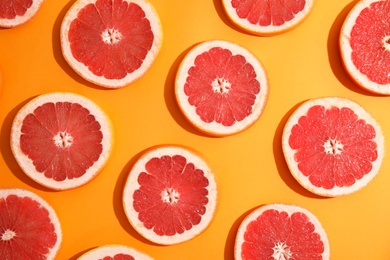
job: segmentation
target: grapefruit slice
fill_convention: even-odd
[[[390,95],[390,6],[389,1],[377,0],[365,0],[357,2],[347,16],[342,26],[339,40],[341,57],[345,70],[353,81],[359,86],[364,89],[377,94]]]
[[[16,1],[10,0],[2,0],[0,3],[0,27],[9,28],[15,27],[25,23],[35,16],[43,4],[44,0],[20,0]]]
[[[1,259],[28,259],[32,260],[45,259],[54,259],[59,249],[62,239],[62,233],[59,220],[54,210],[48,203],[35,193],[22,189],[0,189],[0,249]]]
[[[162,38],[162,31],[159,18],[153,7],[146,0],[78,0],[68,11],[63,20],[61,27],[61,43],[63,56],[72,68],[83,78],[95,84],[109,88],[120,88],[128,85],[145,74],[154,62],[160,49]]]
[[[191,124],[200,131],[213,136],[225,136],[235,134],[243,131],[255,123],[263,112],[268,98],[269,88],[267,75],[261,63],[254,55],[244,48],[234,43],[220,40],[213,40],[197,44],[184,58],[178,69],[175,84],[175,96],[180,109]]]
[[[157,244],[169,245],[183,242],[192,239],[206,229],[213,218],[216,205],[217,190],[212,171],[198,153],[185,147],[174,145],[164,145],[150,148],[141,155],[131,169],[125,184],[123,195],[123,203],[125,212],[130,223],[143,237]]]
[[[299,206],[282,204],[269,204],[260,207],[252,211],[241,223],[238,230],[235,243],[235,260],[260,259],[273,259],[277,260],[302,259],[320,259],[325,260],[330,259],[330,249],[327,235],[321,224],[315,216],[308,210]]]
[[[153,258],[131,247],[126,246],[122,245],[106,245],[91,250],[85,253],[78,258],[78,260],[94,260],[98,259],[109,260],[152,260]]]
[[[256,35],[267,36],[283,33],[295,27],[305,19],[311,11],[314,4],[314,0],[259,0],[255,1],[251,0],[222,0],[223,6],[227,15],[234,24],[240,28],[248,32]]]
[[[292,174],[301,185],[315,194],[331,197],[349,194],[358,190],[367,185],[378,173],[384,154],[384,140],[380,126],[374,118],[358,104],[348,99],[337,97],[326,97],[307,101],[295,110],[288,120],[283,131],[282,144],[284,155],[288,166]]]
[[[57,190],[64,190],[74,188],[85,184],[94,178],[106,163],[111,151],[113,140],[109,119],[97,105],[90,100],[78,94],[55,92],[41,95],[33,99],[20,109],[14,119],[11,130],[11,149],[16,160],[24,172],[31,178],[38,183],[49,188]]]

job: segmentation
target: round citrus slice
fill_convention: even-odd
[[[365,0],[357,2],[346,18],[342,26],[340,36],[340,49],[342,61],[345,69],[352,80],[360,87],[374,93],[386,95],[390,95],[390,6],[388,1],[380,0]]]
[[[38,183],[49,188],[57,190],[63,190],[77,187],[85,184],[95,177],[105,164],[110,154],[113,142],[110,122],[102,110],[90,100],[78,94],[57,92],[40,95],[33,99],[20,109],[13,121],[11,132],[11,148],[16,160],[24,172],[31,178]]]
[[[306,18],[312,9],[315,0],[287,0],[283,1],[279,0],[260,0],[256,1],[248,0],[222,0],[223,6],[227,15],[234,24],[240,28],[246,31],[256,35],[266,36],[278,34],[289,30],[295,27]]]
[[[90,250],[79,257],[78,260],[94,260],[98,259],[109,260],[152,260],[153,258],[131,247],[126,246],[122,245],[106,245]]]
[[[52,207],[38,195],[29,191],[21,189],[0,189],[0,249],[1,259],[28,259],[32,260],[45,259],[54,259],[59,249],[62,239],[62,233],[60,223],[56,214]]]
[[[2,0],[0,3],[0,27],[11,28],[25,23],[35,16],[39,10],[44,1],[45,0],[21,0],[17,1],[9,0]]]
[[[153,7],[146,0],[78,0],[68,11],[63,20],[61,28],[61,43],[63,56],[72,68],[83,78],[95,84],[109,88],[120,88],[128,85],[145,74],[154,62],[160,49],[162,38],[162,31],[159,19]]]
[[[252,211],[241,223],[237,233],[235,244],[235,260],[263,259],[286,260],[299,259],[320,259],[325,260],[330,259],[330,250],[327,235],[321,224],[315,216],[308,210],[298,206],[281,204],[269,204],[260,207]]]
[[[200,131],[215,136],[225,136],[235,134],[243,131],[255,123],[263,112],[268,98],[269,88],[267,75],[261,63],[254,55],[244,48],[234,43],[218,40],[198,43],[185,57],[179,67],[176,78],[175,87],[176,99],[180,109],[191,124]]]
[[[380,126],[372,116],[358,104],[348,99],[337,97],[326,97],[307,101],[295,110],[288,120],[283,131],[282,144],[284,155],[291,173],[302,186],[316,194],[331,197],[349,194],[358,190],[367,185],[378,173],[384,154],[384,140]]]
[[[173,145],[151,147],[143,153],[133,166],[126,181],[123,196],[123,204],[126,215],[134,229],[147,239],[158,244],[169,245],[183,242],[192,239],[206,229],[213,218],[216,205],[217,190],[213,174],[207,164],[196,152],[184,147]]]

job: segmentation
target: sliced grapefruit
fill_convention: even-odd
[[[10,0],[2,0],[0,3],[0,27],[11,28],[25,23],[37,14],[42,5],[45,0],[20,0],[16,1]]]
[[[246,31],[256,35],[266,36],[278,34],[289,30],[295,27],[305,19],[311,11],[315,1],[313,0],[259,0],[255,1],[251,0],[222,0],[223,6],[227,15],[234,24],[240,28]]]
[[[299,206],[282,204],[269,204],[260,207],[252,211],[241,223],[237,233],[235,244],[235,260],[263,259],[286,260],[299,259],[310,259],[325,260],[330,259],[330,249],[327,235],[321,224],[316,217],[308,210]]]
[[[0,251],[1,259],[27,259],[31,260],[46,259],[54,259],[59,249],[62,239],[62,233],[59,220],[53,208],[48,203],[35,193],[22,189],[0,189]]]
[[[20,109],[13,122],[11,132],[11,147],[16,160],[24,172],[36,182],[51,189],[62,190],[74,188],[85,184],[94,178],[106,163],[111,151],[113,140],[110,121],[102,110],[90,100],[80,95],[72,93],[60,93],[55,92],[41,95],[33,99]]]
[[[356,3],[347,16],[342,26],[340,36],[340,49],[342,61],[347,73],[356,84],[364,89],[377,94],[390,95],[390,2],[382,0],[363,0]]]
[[[200,43],[193,47],[183,60],[178,69],[175,84],[175,91],[176,99],[180,109],[191,124],[199,130],[213,136],[226,136],[241,132],[248,128],[256,122],[264,110],[268,98],[269,88],[268,79],[264,68],[258,59],[246,49],[234,43],[220,40],[213,40]]]
[[[295,110],[288,120],[283,131],[282,144],[284,155],[291,173],[303,187],[316,194],[331,197],[349,194],[358,190],[367,185],[377,174],[381,165],[384,154],[384,139],[380,126],[372,116],[358,104],[348,99],[337,97],[326,97],[307,101]]]
[[[78,260],[95,260],[99,259],[106,260],[152,260],[153,258],[131,247],[126,246],[122,245],[106,245],[91,250],[85,253],[78,258]]]
[[[72,68],[83,78],[95,84],[109,88],[120,88],[128,85],[145,74],[154,62],[160,49],[162,40],[162,31],[158,15],[149,2],[144,0],[78,0],[68,11],[63,20],[61,28],[61,43],[63,56]]]
[[[185,147],[173,145],[151,147],[141,155],[131,169],[124,188],[123,198],[124,210],[132,226],[143,236],[154,243],[168,245],[180,243],[192,239],[206,229],[213,218],[216,205],[217,190],[213,174],[209,167],[199,154]]]

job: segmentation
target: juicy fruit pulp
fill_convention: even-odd
[[[103,260],[152,260],[152,258],[145,254],[136,250],[136,249],[127,246],[121,245],[105,245],[88,251],[78,258],[78,260],[94,260],[98,259]]]
[[[17,190],[3,190],[0,190],[0,254],[2,259],[53,259],[59,246],[61,239],[61,234],[59,229],[53,224],[53,218],[58,218],[48,208],[48,206],[43,204],[34,197],[32,197],[30,193],[25,191],[21,192]]]
[[[80,177],[97,161],[102,152],[102,141],[103,137],[100,129],[100,125],[87,109],[78,104],[67,102],[59,102],[55,103],[47,103],[36,108],[31,114],[27,115],[22,124],[22,133],[20,143],[22,151],[33,161],[36,169],[47,177],[57,181],[61,181]]]
[[[131,214],[135,215],[136,220],[139,224],[132,223],[137,228],[140,224],[146,232],[142,235],[156,243],[167,244],[181,242],[187,239],[188,235],[194,236],[206,227],[212,216],[215,206],[215,183],[207,168],[197,162],[193,162],[193,158],[184,155],[180,150],[175,154],[167,154],[161,153],[157,150],[156,155],[146,159],[145,160],[144,168],[132,170],[130,174],[137,183],[137,187],[131,189],[125,188],[125,200],[132,198],[132,203],[127,206],[132,208],[126,211],[131,221]],[[129,186],[132,180],[129,178],[126,185]]]
[[[32,18],[38,11],[44,0],[22,0],[18,1],[6,0],[2,0],[0,3],[0,27],[12,27],[17,26],[26,22]]]
[[[235,259],[273,259],[277,260],[300,259],[329,259],[329,248],[327,238],[325,233],[317,219],[309,212],[296,206],[280,205],[276,204],[263,206],[251,213],[242,223],[237,234]]]
[[[378,164],[382,161],[381,145],[382,147],[381,133],[373,126],[377,124],[361,117],[360,112],[354,110],[354,108],[349,107],[349,103],[345,103],[344,107],[341,101],[341,106],[331,105],[326,107],[321,104],[314,104],[310,106],[297,118],[297,122],[293,124],[286,133],[288,139],[285,145],[292,149],[294,164],[297,164],[297,169],[308,181],[314,187],[323,189],[325,193],[334,189],[338,189],[353,190],[353,186],[358,186],[361,180],[365,181],[377,172],[377,166],[374,167],[374,163]],[[286,149],[283,150],[287,153]]]

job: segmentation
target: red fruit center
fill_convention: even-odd
[[[0,19],[15,19],[17,15],[18,16],[23,16],[30,7],[32,6],[33,0],[21,0],[19,1],[0,1]]]
[[[305,213],[297,212],[290,215],[283,211],[271,210],[265,211],[258,217],[247,225],[244,235],[244,241],[241,246],[242,250],[242,259],[272,259],[276,260],[301,259],[322,259],[322,254],[324,251],[324,245],[319,234],[315,231],[315,227],[308,217]]]
[[[284,1],[276,0],[261,0],[253,1],[231,0],[232,5],[235,9],[237,14],[240,18],[248,20],[252,24],[257,24],[261,26],[280,26],[293,19],[295,15],[304,9],[307,0]]]
[[[209,183],[202,170],[196,168],[193,163],[187,163],[187,159],[179,154],[174,156],[163,156],[160,158],[153,158],[146,163],[145,167],[146,171],[139,174],[138,181],[140,187],[133,193],[134,205],[134,209],[139,213],[138,218],[142,222],[146,228],[151,229],[157,234],[161,236],[165,235],[170,236],[177,234],[181,234],[187,230],[191,229],[193,225],[199,224],[206,211],[206,206],[208,203],[208,192],[207,188]]]
[[[308,177],[310,181],[313,185],[327,189],[331,189],[336,186],[341,187],[349,187],[371,171],[373,162],[378,158],[377,147],[375,140],[376,133],[374,127],[358,117],[350,108],[340,108],[334,107],[326,109],[322,106],[313,106],[308,110],[307,114],[299,118],[298,123],[293,126],[289,140],[290,147],[296,151],[294,157],[302,174]]]
[[[81,177],[86,171],[90,167],[98,160],[102,152],[102,141],[103,137],[100,126],[93,115],[87,109],[76,103],[61,102],[55,103],[47,103],[36,108],[33,113],[27,115],[23,121],[21,132],[20,142],[21,150],[32,160],[36,170],[49,178],[59,181]]]
[[[134,260],[134,257],[131,256],[126,254],[117,254],[113,257],[109,257],[109,256],[103,258],[102,260]]]
[[[189,104],[196,107],[196,112],[203,121],[208,123],[215,122],[227,126],[231,126],[244,119],[252,113],[252,107],[255,103],[257,94],[260,92],[260,84],[256,77],[256,73],[252,65],[246,61],[245,57],[241,55],[233,55],[231,50],[215,47],[203,53],[196,57],[194,66],[189,69],[187,78],[184,87],[184,91],[188,98]]]
[[[141,7],[135,3],[119,0],[97,0],[95,4],[88,4],[80,11],[76,19],[70,25],[68,37],[74,58],[85,65],[94,74],[98,76],[102,76],[108,79],[122,79],[127,75],[140,68],[153,43],[154,37],[149,20],[146,18],[145,13]]]

